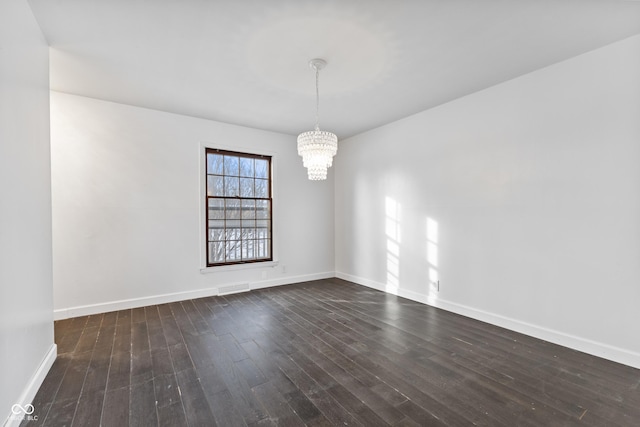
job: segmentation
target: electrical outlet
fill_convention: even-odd
[[[282,273],[286,273],[287,269],[285,265],[282,265],[281,270]]]
[[[266,279],[267,277],[267,271],[262,271],[262,279]]]

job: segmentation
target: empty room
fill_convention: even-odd
[[[0,1],[0,420],[4,426],[640,426],[640,0],[269,0],[4,0]]]

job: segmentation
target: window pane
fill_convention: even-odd
[[[256,241],[256,257],[261,258],[265,258],[270,256],[269,251],[270,253],[270,240],[266,239],[261,239]]]
[[[240,199],[230,199],[225,199],[226,211],[226,215],[227,219],[240,219]]]
[[[225,234],[224,229],[214,228],[210,228],[209,230],[208,241],[220,241],[224,240]]]
[[[224,194],[223,177],[221,176],[207,175],[207,196],[223,196]]]
[[[269,237],[270,230],[270,226],[269,221],[265,220],[257,220],[256,223],[258,235],[259,238],[265,238]]]
[[[254,180],[251,178],[240,178],[240,196],[243,197],[254,197]]]
[[[255,176],[258,178],[268,178],[268,161],[264,159],[255,159]]]
[[[258,219],[269,219],[270,215],[269,202],[268,200],[256,200],[256,214]]]
[[[226,223],[226,229],[225,227],[226,233],[226,239],[229,240],[239,239],[240,237],[240,220],[227,220]]]
[[[251,240],[243,240],[242,243],[242,258],[245,259],[250,259],[255,257],[254,252],[254,242]]]
[[[208,217],[210,219],[224,219],[225,215],[224,210],[224,199],[208,199],[209,208]]]
[[[255,182],[255,197],[260,198],[268,198],[269,196],[269,191],[268,180],[264,179],[256,179]]]
[[[240,176],[245,177],[254,177],[254,159],[252,158],[240,157]]]
[[[239,178],[235,177],[230,177],[226,176],[225,179],[225,193],[224,195],[228,197],[235,197],[239,196]]]
[[[230,176],[239,176],[239,160],[237,156],[224,155],[224,174]]]
[[[219,154],[213,154],[209,153],[211,154],[207,154],[207,173],[212,174],[223,175],[223,156]]]
[[[239,220],[237,226],[233,227],[229,227],[229,225],[228,224],[225,233],[225,239],[228,240],[239,240],[241,237],[241,230],[239,226]]]
[[[251,240],[255,238],[256,238],[256,233],[255,228],[245,227],[243,225],[242,232],[242,239],[245,240]]]
[[[267,239],[266,241],[265,239],[265,252],[264,257],[270,257],[271,255],[271,239]]]
[[[242,200],[242,218],[245,219],[251,219],[255,218],[255,209],[256,201],[254,200]]]
[[[224,242],[215,242],[213,243],[209,243],[208,248],[209,246],[209,263],[219,263],[225,261],[224,248]]]
[[[226,243],[226,247],[225,260],[228,261],[241,261],[241,241],[229,241]]]
[[[211,229],[219,229],[224,230],[225,226],[225,221],[223,220],[209,220],[208,228]]]

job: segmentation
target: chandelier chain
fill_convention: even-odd
[[[315,68],[316,80],[316,119],[315,130],[319,130],[319,71],[318,67],[313,67]]]

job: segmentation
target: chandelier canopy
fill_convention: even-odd
[[[303,159],[303,165],[308,169],[308,178],[311,180],[325,180],[327,177],[327,169],[332,166],[332,161],[337,152],[337,146],[338,140],[336,135],[330,132],[320,130],[319,125],[319,70],[326,66],[326,61],[319,59],[312,59],[309,63],[310,67],[315,70],[316,76],[316,122],[314,130],[305,132],[300,134],[297,139],[297,145],[298,153]]]

